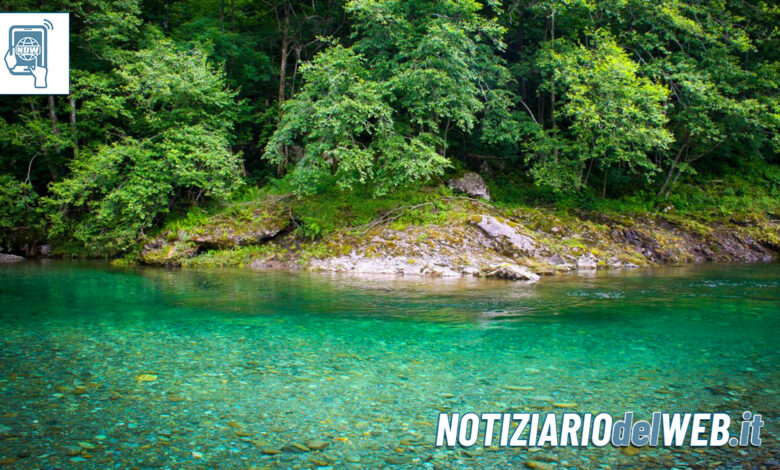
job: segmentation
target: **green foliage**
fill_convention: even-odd
[[[315,239],[340,230],[350,230],[362,227],[393,211],[398,211],[396,220],[399,223],[409,224],[414,223],[424,224],[431,223],[447,223],[438,216],[446,213],[450,206],[440,200],[451,194],[445,188],[435,188],[407,186],[390,192],[381,196],[373,196],[371,189],[344,191],[333,189],[314,195],[300,197],[290,202],[290,209],[299,223],[298,232],[306,238]],[[418,210],[397,210],[402,207],[412,207],[422,204],[426,204]]]
[[[296,98],[285,103],[282,121],[266,147],[266,157],[276,164],[286,160],[286,153],[300,139],[303,147],[297,170],[293,175],[297,187],[303,192],[315,192],[323,186],[334,183],[341,189],[349,189],[375,180],[378,194],[400,182],[417,181],[441,172],[446,163],[431,144],[433,138],[427,134],[406,138],[396,134],[392,117],[393,109],[386,103],[384,86],[369,78],[361,57],[348,48],[334,46],[316,57],[314,61],[303,69],[306,84]]]
[[[382,194],[398,186],[421,181],[440,174],[450,165],[445,155],[453,129],[469,135],[475,130],[481,116],[486,116],[480,137],[489,142],[512,139],[511,95],[503,87],[511,80],[497,53],[504,48],[500,38],[504,31],[497,21],[481,16],[482,5],[472,1],[354,1],[348,2],[346,9],[354,17],[355,45],[348,47],[336,44],[321,53],[302,70],[305,83],[299,94],[285,105],[279,127],[267,144],[265,158],[278,165],[285,164],[291,156],[296,166],[293,175],[299,193],[312,193],[334,184],[343,190],[371,183],[375,194]]]
[[[545,204],[561,208],[644,213],[670,209],[670,213],[776,211],[780,188],[780,9],[771,2],[545,0],[531,2],[480,0],[276,0],[272,2],[189,0],[146,2],[138,0],[7,0],[6,11],[71,11],[71,96],[0,96],[0,244],[11,251],[44,239],[46,231],[77,253],[106,254],[130,251],[144,234],[164,226],[188,226],[219,213],[242,218],[238,205],[294,193],[300,197],[290,202],[303,238],[318,239],[334,231],[357,227],[401,206],[427,205],[403,211],[393,224],[436,223],[457,215],[432,203],[448,193],[419,188],[439,181],[449,171],[492,169],[491,191],[498,205]],[[235,203],[227,208],[216,202],[229,196]]]
[[[41,213],[37,205],[38,196],[33,190],[30,184],[19,181],[8,175],[0,175],[0,249],[11,249],[15,231],[24,230],[28,231],[37,229],[40,224]]]
[[[84,151],[72,161],[70,177],[52,184],[50,196],[52,235],[68,237],[92,253],[117,253],[128,249],[172,207],[184,201],[198,202],[202,197],[226,198],[240,184],[238,156],[229,151],[230,109],[235,95],[226,89],[223,77],[206,63],[206,54],[198,49],[180,50],[168,41],[158,40],[155,46],[139,51],[131,62],[119,68],[117,80],[120,86],[102,91],[120,106],[121,113],[129,117],[123,136],[113,142]]]
[[[639,68],[606,32],[600,31],[590,37],[593,46],[576,45],[564,40],[549,44],[540,51],[537,65],[544,78],[542,90],[555,91],[562,97],[555,117],[566,124],[563,129],[557,127],[537,132],[530,144],[533,165],[531,171],[538,182],[548,184],[556,189],[567,188],[579,188],[585,184],[589,173],[586,169],[595,164],[604,171],[617,165],[623,165],[630,171],[642,173],[648,178],[658,169],[649,157],[652,152],[665,149],[672,141],[671,133],[665,129],[666,119],[664,104],[668,94],[664,88],[637,74]]]

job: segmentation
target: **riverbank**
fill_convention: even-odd
[[[656,265],[713,262],[751,262],[775,260],[780,249],[780,221],[775,214],[749,211],[716,214],[711,211],[679,211],[671,204],[658,211],[597,211],[493,202],[439,187],[385,200],[374,200],[359,204],[343,199],[298,200],[282,195],[265,194],[208,212],[202,211],[172,222],[144,242],[137,252],[119,262],[184,267],[242,266],[257,270],[275,269],[434,276],[479,276],[535,281],[546,275],[568,272]]]

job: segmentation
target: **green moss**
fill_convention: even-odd
[[[562,241],[562,245],[572,248],[578,248],[584,250],[588,248],[586,244],[581,239],[575,238],[567,238]]]
[[[259,258],[262,259],[271,257],[276,254],[273,246],[269,245],[264,245],[260,246],[252,246],[240,247],[230,250],[213,250],[202,253],[194,257],[182,260],[182,266],[188,268],[207,267],[244,266]]]
[[[228,203],[192,209],[182,216],[168,221],[155,235],[167,241],[167,247],[149,255],[151,261],[163,264],[180,262],[187,267],[208,266],[242,266],[258,259],[308,263],[313,259],[345,255],[356,249],[368,257],[387,256],[420,257],[415,251],[429,252],[436,251],[457,257],[473,235],[469,226],[480,221],[483,214],[489,214],[516,229],[532,236],[550,253],[578,256],[590,251],[603,265],[613,258],[639,265],[649,262],[636,249],[612,238],[613,229],[631,228],[650,240],[655,240],[669,259],[684,261],[691,258],[692,243],[708,241],[714,230],[726,229],[780,247],[778,224],[766,216],[772,206],[777,213],[777,200],[773,206],[765,200],[755,208],[750,206],[728,213],[725,208],[737,203],[733,200],[716,208],[688,204],[681,208],[668,200],[661,206],[636,200],[591,202],[582,206],[550,205],[545,207],[529,206],[526,200],[510,201],[499,197],[493,205],[454,195],[445,187],[404,188],[382,197],[373,197],[368,191],[332,192],[301,198],[286,197],[283,186],[270,185],[262,190],[250,190]],[[256,224],[287,222],[294,219],[294,232],[258,246],[210,251],[191,258],[193,247],[188,241],[191,236],[218,233],[225,240],[229,231],[215,232],[222,227],[238,234]],[[550,268],[544,262],[528,260],[528,265],[547,273]],[[410,254],[408,244],[417,245]]]

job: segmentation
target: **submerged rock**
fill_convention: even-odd
[[[453,189],[464,193],[473,198],[483,198],[489,200],[491,199],[490,193],[484,180],[479,174],[472,172],[468,172],[459,178],[451,179],[449,182],[449,187]]]
[[[157,381],[158,378],[156,374],[144,373],[143,374],[136,375],[135,380],[140,383],[143,382],[152,382]]]
[[[630,446],[622,447],[620,449],[621,453],[629,457],[634,456],[640,453],[640,449],[632,445],[628,445]]]
[[[316,456],[310,456],[308,459],[309,462],[317,466],[323,467],[331,465],[329,464],[331,463],[323,458]]]
[[[540,276],[521,266],[513,263],[505,263],[500,265],[491,267],[483,271],[482,275],[486,277],[492,277],[511,280],[517,280],[535,282],[539,280]]]
[[[314,440],[306,442],[306,446],[311,449],[316,450],[322,450],[328,447],[330,444],[329,442],[321,440]]]
[[[308,446],[298,443],[289,443],[281,447],[281,450],[285,452],[296,453],[302,453],[310,451],[310,449]]]
[[[0,437],[8,437],[12,436],[12,428],[8,426],[0,424]]]
[[[555,467],[551,464],[534,460],[528,460],[524,463],[527,468],[539,470],[551,470]]]

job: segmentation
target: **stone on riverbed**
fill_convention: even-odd
[[[308,459],[309,462],[317,466],[323,467],[331,465],[330,464],[330,462],[321,457],[315,456],[310,456]]]
[[[640,453],[640,449],[632,445],[628,445],[630,446],[621,447],[620,449],[622,454],[626,455],[627,456],[634,456]]]
[[[490,267],[482,271],[482,275],[486,277],[491,277],[512,280],[535,282],[539,280],[540,276],[521,266],[513,263],[504,263],[499,265]]]
[[[485,182],[479,174],[472,172],[468,172],[459,178],[451,179],[448,184],[450,188],[464,193],[473,198],[483,198],[489,200],[491,199],[489,191]]]
[[[72,446],[68,446],[66,450],[66,454],[69,456],[74,456],[79,455],[85,451],[85,449],[77,445],[73,446],[72,444]]]
[[[298,453],[302,453],[307,452],[311,449],[307,446],[299,443],[289,443],[291,444],[286,444],[280,449],[285,452]]]
[[[539,470],[551,470],[555,467],[551,464],[533,460],[528,460],[524,463],[527,468]]]
[[[306,446],[311,449],[316,450],[322,450],[326,448],[330,445],[330,443],[322,440],[314,440],[306,442]]]
[[[406,465],[410,463],[412,459],[410,456],[401,455],[397,456],[392,456],[392,455],[385,458],[385,462],[392,465]]]

